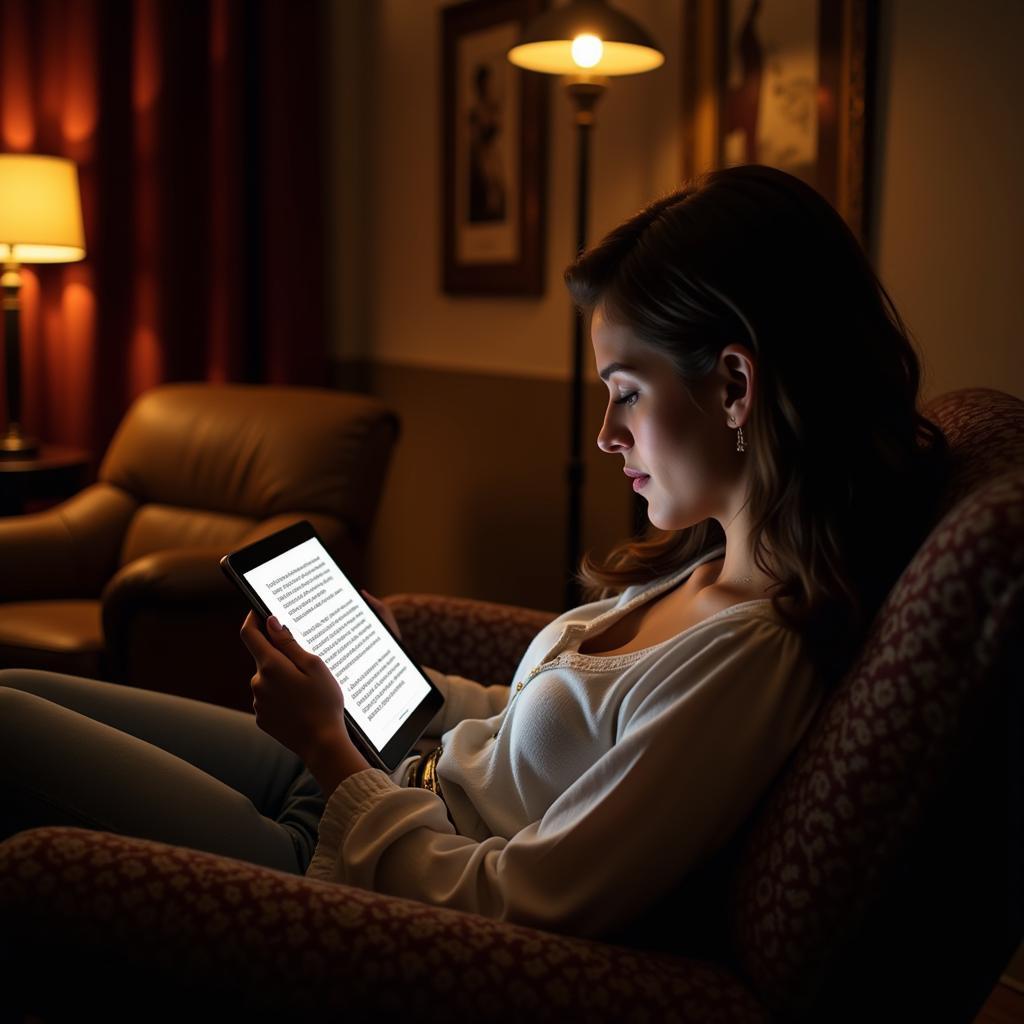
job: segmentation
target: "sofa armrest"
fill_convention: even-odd
[[[116,565],[124,534],[137,506],[133,498],[120,489],[107,484],[94,484],[71,498],[41,513],[0,518],[0,602],[73,598],[96,598]]]
[[[456,674],[485,683],[509,684],[526,649],[539,630],[558,616],[554,613],[484,601],[427,594],[403,594],[383,598],[393,611],[402,633],[403,640],[416,661],[448,674]]]
[[[54,827],[24,831],[0,844],[0,957],[11,980],[4,997],[26,1014],[74,1012],[76,1016],[151,1008],[155,998],[167,1020],[198,1006],[238,1015],[254,1011],[281,1019],[398,1019],[455,1022],[587,1019],[591,1021],[663,1020],[761,1022],[769,1019],[751,993],[727,970],[712,964],[573,938],[263,868],[249,863],[161,843],[74,828]]]

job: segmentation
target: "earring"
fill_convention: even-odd
[[[737,427],[736,450],[738,452],[744,452],[746,449],[746,445],[745,440],[741,426]],[[735,424],[735,417],[730,416],[730,423]]]

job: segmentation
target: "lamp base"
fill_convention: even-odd
[[[0,459],[32,459],[39,453],[39,444],[36,439],[22,435],[19,424],[10,424],[6,432],[0,439]]]

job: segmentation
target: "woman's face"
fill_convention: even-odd
[[[637,338],[630,328],[606,320],[599,305],[593,313],[591,332],[598,374],[606,381],[610,396],[597,444],[604,452],[622,455],[627,476],[633,476],[633,488],[648,502],[648,517],[653,525],[664,530],[680,530],[712,517],[720,519],[730,510],[741,469],[735,449],[735,431],[729,428],[727,411],[723,406],[728,380],[713,372],[691,397],[669,357]]]

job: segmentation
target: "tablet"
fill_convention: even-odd
[[[444,697],[336,564],[308,521],[301,521],[224,557],[220,563],[227,576],[240,587],[264,622],[271,614],[288,627],[300,646],[322,658],[344,693],[344,712],[351,736],[372,765],[394,772],[444,703]]]

